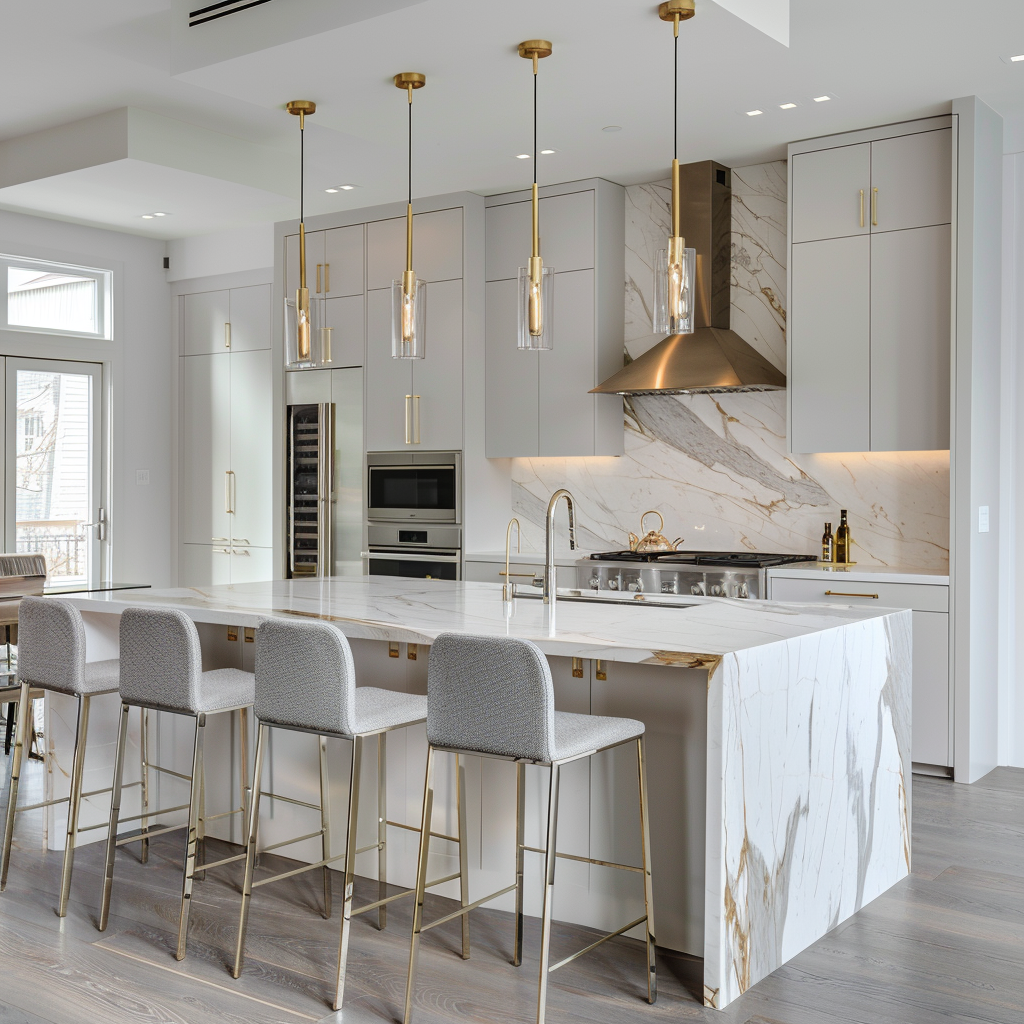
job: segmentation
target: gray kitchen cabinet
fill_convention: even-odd
[[[790,148],[790,237],[788,330],[790,450],[795,453],[944,450],[949,448],[952,245],[952,132],[948,116],[794,144]]]
[[[230,327],[228,339],[231,352],[269,350],[271,346],[271,311],[272,303],[271,286],[267,284],[230,289],[228,310]]]
[[[326,299],[323,304],[326,326],[332,329],[331,341],[332,357],[332,365],[340,367],[362,366],[365,354],[365,298],[361,293],[354,296]]]
[[[838,146],[793,156],[791,166],[793,196],[799,199],[793,203],[791,242],[798,243],[870,233],[870,217],[871,146],[867,143],[855,145]]]
[[[307,285],[311,297],[334,298],[363,294],[364,288],[364,225],[358,224],[330,229],[306,232],[306,253]],[[299,285],[299,235],[294,234],[286,237],[286,295],[292,296]]]
[[[228,333],[227,325],[230,321],[230,290],[225,289],[182,295],[182,355],[212,354],[226,350]]]
[[[807,570],[775,569],[769,571],[770,600],[806,604],[834,603],[857,606],[878,606],[912,609],[913,615],[912,762],[926,771],[952,767],[951,726],[951,693],[949,663],[949,588],[947,583],[928,584],[886,581],[886,573],[860,572],[854,569],[822,579],[816,575],[807,579]]]
[[[431,282],[461,279],[463,275],[463,212],[461,207],[414,215],[414,267],[420,280]],[[393,281],[401,278],[406,262],[406,218],[401,217],[367,223],[366,228],[367,290],[390,288]]]
[[[942,449],[949,448],[950,422],[950,275],[951,227],[949,224],[875,234],[871,240],[871,329],[870,352],[871,386],[871,451]]]
[[[487,201],[485,253],[486,291],[485,329],[486,453],[489,458],[516,457],[622,455],[624,434],[621,398],[588,394],[591,389],[623,366],[624,190],[619,186],[597,179],[541,189],[541,235],[545,264],[554,269],[554,344],[551,352],[530,352],[517,349],[518,268],[525,265],[530,253],[531,208],[529,192],[489,197]]]
[[[232,490],[231,536],[233,545],[270,548],[273,542],[272,505],[268,498],[272,488],[272,473],[270,453],[273,441],[272,418],[272,371],[270,350],[250,352],[231,352],[230,357],[230,389],[229,393]]]
[[[867,451],[871,441],[871,301],[871,239],[865,235],[800,243],[791,247],[791,290],[788,334],[790,369],[788,384],[792,396],[790,438],[793,452]]]
[[[463,443],[463,284],[461,280],[431,282],[427,287],[426,352],[423,360],[395,360],[391,354],[391,288],[370,291],[367,298],[366,407],[366,446],[368,451],[423,450],[461,450]]]

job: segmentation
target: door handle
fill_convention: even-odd
[[[331,290],[330,281],[330,263],[324,263],[324,290],[325,294],[329,294]]]
[[[420,427],[420,395],[412,395],[414,411],[413,426],[413,444],[421,444]]]
[[[318,263],[316,266],[316,287],[315,291],[319,294],[321,291],[321,284],[322,264]]]
[[[225,514],[235,514],[234,500],[235,494],[234,481],[235,475],[233,471],[225,471]]]
[[[411,405],[413,395],[405,395],[405,442],[407,445],[412,444],[412,414]]]
[[[874,593],[837,592],[830,590],[826,590],[825,595],[828,596],[835,596],[850,597],[874,599],[879,599],[879,594]]]
[[[860,196],[860,227],[865,228],[865,190],[861,189],[859,194]]]
[[[224,325],[224,344],[225,348],[230,350],[231,346],[231,324],[227,321]]]
[[[81,528],[97,528],[97,540],[102,542],[106,540],[107,534],[107,516],[104,507],[99,507],[97,514],[97,521],[89,523],[80,523]]]
[[[878,200],[879,188],[875,187],[872,190],[872,226],[877,227],[878,225]]]

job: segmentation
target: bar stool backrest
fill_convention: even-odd
[[[555,750],[553,685],[547,659],[535,644],[521,639],[440,633],[431,647],[428,672],[427,738],[431,745],[539,761],[551,761]]]
[[[119,689],[122,700],[127,704],[165,708],[177,711],[196,713],[199,707],[202,660],[200,641],[195,623],[184,613],[170,609],[128,608],[122,614],[119,633],[120,657]]]
[[[26,597],[20,603],[19,613],[18,676],[23,681],[50,689],[72,694],[81,693],[84,685],[84,669],[86,654],[86,641],[84,625],[80,612],[68,601],[54,598]]]
[[[356,732],[355,695],[356,676],[351,648],[345,635],[331,624],[322,622],[291,622],[269,618],[262,622],[256,632],[255,671],[255,713],[260,722],[308,730],[324,734],[351,736]]]

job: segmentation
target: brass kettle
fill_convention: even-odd
[[[649,515],[657,515],[659,519],[659,525],[658,530],[651,530],[642,537],[629,533],[629,543],[631,551],[640,553],[670,551],[677,550],[683,539],[678,537],[675,541],[669,541],[661,532],[664,526],[663,516],[656,510],[649,510],[642,515],[640,528],[642,533],[645,519]]]

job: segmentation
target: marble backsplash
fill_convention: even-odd
[[[635,397],[625,402],[625,454],[623,458],[513,459],[513,508],[523,525],[524,545],[542,550],[546,498],[558,487],[566,486],[576,497],[580,546],[588,550],[611,550],[626,546],[628,531],[638,532],[640,514],[652,508],[663,512],[667,537],[681,537],[685,548],[817,553],[825,520],[838,525],[840,507],[848,509],[858,563],[947,569],[949,542],[949,452],[789,455],[786,450],[786,392],[683,396]],[[732,328],[777,366],[785,369],[787,163],[780,161],[733,170]],[[626,350],[634,359],[660,340],[650,332],[654,258],[668,236],[670,188],[666,181],[626,188]]]

